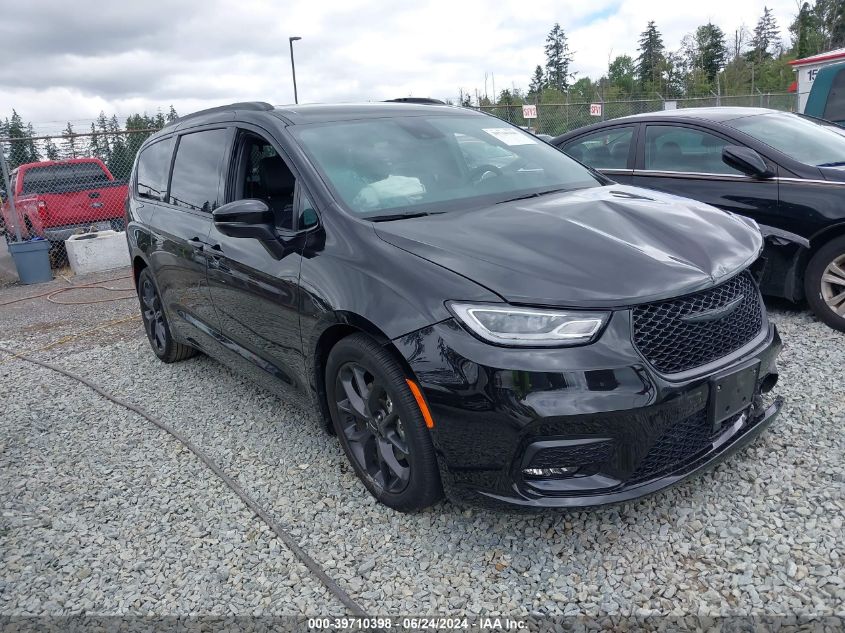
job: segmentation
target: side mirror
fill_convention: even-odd
[[[730,145],[724,147],[722,151],[722,160],[729,166],[749,176],[756,178],[769,178],[775,175],[760,155],[752,149],[741,146]]]
[[[213,211],[212,215],[215,226],[222,233],[230,237],[241,238],[253,238],[265,241],[273,241],[277,240],[272,213],[264,201],[256,199],[247,199],[230,202]]]

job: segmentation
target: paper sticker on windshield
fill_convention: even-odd
[[[519,130],[511,128],[483,128],[483,131],[489,134],[507,145],[511,146],[533,144],[537,142],[535,139]]]

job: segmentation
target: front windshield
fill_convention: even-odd
[[[343,204],[353,213],[372,218],[385,215],[447,211],[479,204],[487,204],[554,190],[568,190],[596,186],[602,183],[591,172],[559,151],[527,133],[489,116],[440,116],[396,117],[295,126],[293,132]]]
[[[815,166],[830,166],[845,165],[845,136],[838,134],[827,126],[790,113],[772,113],[725,121],[726,124],[745,133],[802,163]]]

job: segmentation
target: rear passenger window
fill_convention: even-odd
[[[833,80],[824,112],[824,118],[830,121],[834,121],[838,122],[845,121],[845,70],[840,70],[836,75]]]
[[[179,141],[171,179],[169,202],[176,206],[209,213],[220,206],[222,171],[229,133],[227,129],[216,129],[190,133],[181,136]]]
[[[152,144],[145,148],[140,154],[138,161],[136,192],[137,197],[160,201],[164,201],[167,187],[167,181],[172,153],[173,143],[173,137]]]
[[[741,175],[741,173],[725,164],[722,159],[722,151],[730,142],[707,132],[690,128],[659,125],[646,127],[645,169],[662,171],[719,174],[734,174]]]
[[[596,169],[626,169],[628,165],[628,158],[634,129],[633,125],[604,130],[581,137],[575,141],[563,146],[564,152],[581,162]]]

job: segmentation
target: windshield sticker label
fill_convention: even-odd
[[[489,134],[498,140],[510,146],[535,144],[538,142],[528,134],[516,129],[510,128],[483,128],[483,131]]]

